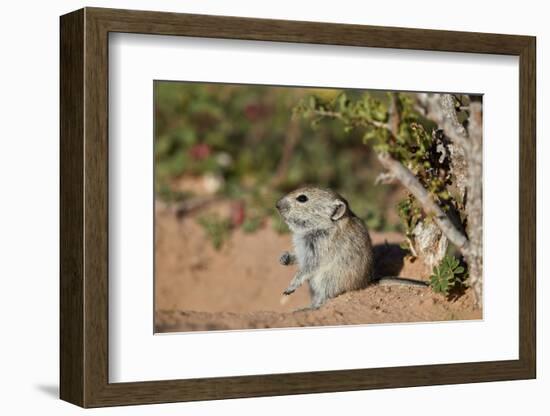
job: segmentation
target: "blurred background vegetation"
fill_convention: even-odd
[[[193,206],[193,201],[228,200],[234,208],[228,217],[200,215],[197,220],[212,239],[214,246],[220,247],[228,233],[237,228],[251,233],[264,226],[271,226],[281,233],[287,231],[274,208],[275,201],[289,191],[307,184],[332,188],[346,197],[355,213],[374,231],[403,231],[395,207],[406,193],[397,185],[375,184],[375,180],[382,170],[371,147],[363,144],[363,133],[324,119],[308,120],[295,113],[296,109],[312,100],[316,103],[334,101],[344,94],[350,100],[368,98],[384,107],[388,93],[370,91],[218,84],[157,81],[155,85],[155,190],[157,200],[174,205],[180,204]]]

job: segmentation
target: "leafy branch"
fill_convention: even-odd
[[[335,119],[343,123],[346,131],[359,128],[364,129],[363,138],[364,143],[372,143],[378,159],[387,171],[384,180],[397,180],[405,187],[419,204],[428,218],[434,221],[450,241],[462,251],[468,250],[468,239],[456,222],[449,217],[448,213],[455,210],[458,204],[450,191],[452,180],[448,145],[443,134],[433,124],[431,135],[424,126],[430,126],[415,109],[415,103],[408,95],[397,93],[389,93],[385,102],[367,93],[360,99],[352,101],[343,93],[330,102],[318,100],[314,97],[300,103],[294,112],[310,120],[314,128],[324,118]]]

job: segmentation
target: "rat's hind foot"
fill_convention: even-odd
[[[308,312],[315,310],[310,307],[305,307],[303,308],[299,308],[295,309],[292,311],[293,313]]]
[[[316,306],[314,305],[310,305],[310,306],[293,310],[293,313],[302,312],[311,312],[315,311],[319,309],[321,305]]]

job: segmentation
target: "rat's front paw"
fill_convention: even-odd
[[[294,293],[295,289],[288,287],[290,288],[285,289],[285,292],[284,290],[283,295],[287,296],[293,293]]]
[[[279,260],[280,264],[285,265],[290,265],[292,262],[292,255],[288,252],[286,251],[282,253]]]

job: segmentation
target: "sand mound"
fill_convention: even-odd
[[[155,332],[168,332],[332,325],[481,319],[481,311],[473,307],[473,296],[468,292],[452,302],[428,289],[394,286],[372,286],[362,290],[348,293],[331,300],[317,311],[292,312],[309,305],[308,287],[302,287],[289,297],[287,304],[280,304],[281,295],[295,272],[295,268],[282,266],[277,262],[281,252],[291,247],[290,236],[277,234],[268,223],[254,233],[247,234],[240,230],[235,231],[219,251],[215,250],[193,214],[179,219],[170,210],[158,210],[156,217]],[[384,275],[406,276],[426,280],[429,273],[420,261],[411,262],[403,257],[403,253],[398,244],[403,240],[399,233],[371,233],[376,252],[379,272]],[[222,204],[214,208],[220,210],[227,209]]]

